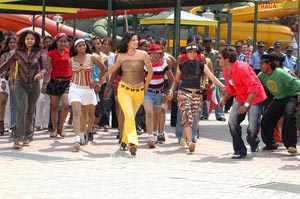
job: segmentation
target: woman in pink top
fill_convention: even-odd
[[[61,137],[65,137],[66,135],[63,129],[63,125],[67,116],[68,110],[68,95],[69,85],[71,78],[71,72],[69,64],[69,60],[68,37],[65,33],[58,33],[55,37],[55,39],[49,49],[47,60],[49,71],[47,75],[47,79],[49,79],[49,74],[51,78],[49,83],[45,82],[43,83],[42,90],[43,93],[47,92],[51,99],[51,119],[53,130],[49,137],[57,137],[58,133]],[[57,125],[59,104],[61,99],[61,105],[62,107],[61,112],[60,123],[58,127]]]
[[[95,116],[95,107],[97,103],[96,96],[94,91],[94,87],[99,83],[97,81],[93,81],[92,76],[94,68],[94,63],[98,66],[101,72],[100,74],[104,74],[108,68],[102,62],[100,57],[91,54],[92,52],[84,39],[81,38],[76,40],[70,49],[70,63],[73,75],[72,76],[72,80],[70,85],[69,98],[69,104],[71,105],[73,113],[73,120],[75,136],[75,140],[74,147],[75,151],[79,151],[81,145],[85,145],[87,142],[87,132],[90,132],[92,129]],[[100,75],[98,78],[100,79]]]

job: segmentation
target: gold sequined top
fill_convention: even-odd
[[[134,85],[144,82],[145,75],[144,68],[144,61],[140,60],[125,60],[124,62],[123,60],[121,67],[122,71],[122,75],[121,80],[122,81],[129,84]]]

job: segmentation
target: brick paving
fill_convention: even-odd
[[[267,152],[261,151],[255,155],[248,152],[247,157],[241,160],[234,160],[230,159],[232,152],[231,137],[226,122],[215,121],[213,114],[209,121],[200,121],[200,138],[197,143],[196,152],[192,154],[180,148],[174,134],[175,128],[169,126],[170,113],[167,114],[166,131],[167,139],[165,144],[160,144],[154,149],[147,149],[146,144],[147,134],[139,135],[140,143],[136,157],[131,157],[128,152],[120,151],[116,137],[117,129],[111,129],[107,132],[99,130],[93,142],[83,147],[79,153],[72,152],[74,137],[71,127],[66,129],[68,136],[64,138],[49,138],[49,131],[37,131],[31,146],[19,151],[14,150],[8,136],[0,137],[0,166],[1,174],[0,199],[37,199],[102,198],[106,199],[115,198],[126,198],[130,197],[150,199],[163,198],[199,198],[203,199],[228,198],[249,198],[296,199],[300,198],[300,164],[299,157],[289,155],[282,146],[275,152]]]

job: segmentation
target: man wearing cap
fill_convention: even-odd
[[[288,46],[286,49],[286,54],[285,59],[283,65],[289,69],[293,72],[295,73],[297,70],[297,59],[294,55],[293,57],[293,48],[292,46]]]
[[[242,53],[242,49],[243,43],[242,41],[238,41],[235,43],[235,47],[237,54],[237,60],[246,62],[246,58],[245,54]]]
[[[261,73],[258,74],[258,78],[271,93],[274,97],[272,101],[268,106],[263,115],[261,123],[261,134],[263,141],[266,145],[262,150],[274,150],[278,147],[274,139],[274,129],[279,119],[284,115],[284,121],[282,127],[282,137],[284,145],[287,149],[288,153],[295,154],[297,153],[296,144],[297,146],[297,136],[296,117],[297,107],[299,111],[299,102],[300,98],[299,96],[300,82],[297,78],[292,76],[283,69],[276,67],[274,55],[263,55],[260,61]]]
[[[253,51],[252,40],[252,38],[251,37],[247,37],[246,42],[247,42],[245,46],[244,44],[242,47],[242,53],[245,54],[246,58],[246,62],[249,63],[251,59]]]
[[[284,55],[285,57],[285,54],[281,52],[281,42],[277,41],[274,43],[274,49],[276,53],[280,53]]]
[[[245,157],[247,154],[247,149],[242,138],[242,129],[241,124],[247,114],[249,124],[247,130],[247,141],[251,148],[251,152],[254,153],[258,152],[258,145],[260,141],[258,137],[260,126],[260,120],[263,109],[264,100],[266,99],[266,95],[263,86],[254,72],[246,62],[237,61],[236,57],[237,57],[235,49],[231,47],[224,47],[221,51],[218,57],[219,63],[223,68],[224,78],[226,83],[225,92],[225,96],[218,106],[223,107],[231,96],[236,95],[235,100],[231,110],[228,123],[233,142],[233,146],[234,152],[231,158],[238,159]]]
[[[254,52],[251,58],[250,63],[249,63],[257,75],[260,71],[260,59],[262,55],[267,54],[265,51],[265,42],[261,41],[260,40],[257,44],[258,51]]]

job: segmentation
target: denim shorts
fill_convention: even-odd
[[[162,107],[162,95],[163,97],[162,91],[157,92],[159,93],[150,92],[149,89],[144,97],[144,102],[153,102],[153,105],[157,107]]]

